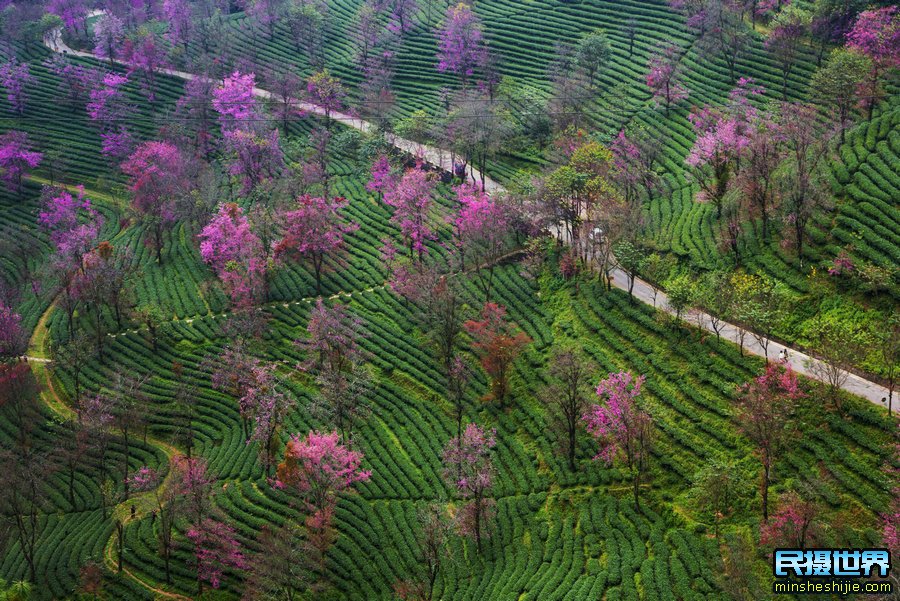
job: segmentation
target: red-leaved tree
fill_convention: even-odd
[[[509,389],[509,378],[514,360],[530,341],[529,337],[518,329],[514,324],[506,320],[506,309],[502,306],[489,302],[483,306],[481,320],[470,320],[464,323],[464,328],[474,339],[473,345],[481,359],[481,365],[491,380],[490,391],[487,398],[503,404]]]

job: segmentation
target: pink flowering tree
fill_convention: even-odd
[[[488,53],[484,42],[483,27],[480,20],[468,4],[462,2],[448,8],[444,24],[438,29],[438,71],[453,73],[460,77],[464,88],[466,87],[470,78],[479,70],[483,69],[487,62]]]
[[[129,177],[129,188],[133,195],[132,206],[153,234],[152,246],[156,250],[157,262],[162,262],[163,235],[175,222],[175,204],[188,187],[189,183],[186,159],[178,148],[169,142],[151,141],[141,144],[121,165],[122,172]]]
[[[86,21],[90,4],[85,0],[50,0],[47,5],[46,8],[49,13],[56,15],[61,19],[66,29],[76,34],[87,34]]]
[[[264,182],[279,175],[284,165],[284,159],[280,145],[278,129],[273,129],[267,132],[247,129],[235,129],[224,132],[223,136],[226,150],[230,152],[232,158],[229,168],[229,173],[241,180],[241,192],[247,194]]]
[[[7,99],[13,111],[20,115],[24,113],[27,101],[26,88],[35,83],[35,78],[30,73],[29,67],[27,63],[20,63],[14,58],[0,65],[0,84],[6,91],[7,95]]]
[[[247,565],[234,530],[230,525],[216,519],[208,518],[188,529],[186,536],[193,545],[197,576],[198,594],[203,594],[203,583],[207,582],[214,590],[219,588],[224,573],[226,569],[244,570]]]
[[[870,97],[867,102],[869,120],[877,100],[880,80],[890,70],[900,67],[900,8],[896,5],[868,10],[861,12],[847,36],[847,45],[869,57],[872,61],[868,90]]]
[[[788,82],[802,49],[802,41],[809,31],[813,16],[808,12],[795,4],[787,4],[774,18],[770,26],[770,33],[765,43],[766,47],[779,62],[782,78],[782,100],[787,101]]]
[[[341,444],[337,431],[328,433],[312,431],[303,437],[296,433],[287,443],[283,460],[277,468],[276,487],[287,489],[298,496],[304,504],[308,515],[306,523],[311,545],[316,554],[316,559],[320,564],[324,563],[324,556],[334,539],[332,524],[334,513],[339,497],[342,493],[353,492],[355,483],[368,481],[372,472],[362,469],[363,454],[352,450]]]
[[[454,188],[460,208],[453,219],[461,266],[464,270],[467,259],[471,268],[475,271],[478,282],[487,302],[491,297],[494,274],[498,263],[508,245],[511,231],[511,215],[504,205],[475,186],[463,184]]]
[[[321,296],[321,278],[325,263],[325,258],[338,252],[345,246],[344,236],[358,229],[358,224],[347,221],[340,212],[347,203],[346,199],[339,197],[327,198],[304,195],[297,200],[297,208],[284,213],[285,232],[283,237],[275,246],[276,257],[293,257],[312,264],[316,282],[316,293]]]
[[[162,18],[167,24],[167,29],[165,35],[166,40],[174,46],[181,46],[186,53],[195,28],[191,4],[188,0],[163,0],[162,7]]]
[[[132,150],[132,136],[123,122],[129,114],[131,110],[124,93],[124,87],[128,82],[128,77],[114,73],[106,73],[97,85],[89,91],[89,101],[86,108],[90,119],[99,125],[102,146],[102,152],[105,156],[116,159],[124,158]]]
[[[443,476],[446,481],[467,504],[459,510],[458,521],[460,530],[464,535],[474,537],[478,551],[481,551],[485,528],[493,513],[494,502],[488,496],[493,484],[495,472],[491,455],[491,451],[496,445],[495,431],[486,431],[474,423],[469,423],[462,434],[449,440],[442,452]]]
[[[205,78],[196,78],[185,82],[185,93],[176,103],[176,115],[182,119],[182,128],[189,140],[205,157],[209,154],[211,146],[214,112],[212,104],[215,86],[214,82]]]
[[[154,102],[156,97],[156,80],[160,72],[166,65],[166,50],[159,42],[156,35],[147,28],[141,28],[133,35],[125,39],[121,50],[122,60],[129,65],[130,71],[138,71],[142,74],[143,84],[149,102]]]
[[[26,352],[28,344],[28,336],[22,327],[21,322],[21,316],[13,311],[11,308],[0,301],[0,362],[12,359],[17,359]]]
[[[319,298],[310,315],[307,327],[308,337],[297,340],[295,344],[305,350],[306,358],[299,368],[314,375],[319,389],[311,406],[314,415],[334,427],[348,445],[352,443],[354,425],[368,413],[367,396],[370,378],[364,364],[366,356],[359,344],[359,340],[366,337],[363,320],[349,313],[345,305],[337,303],[329,307]]]
[[[105,13],[98,18],[93,27],[94,35],[94,54],[100,58],[105,59],[112,65],[120,52],[125,36],[125,27],[123,21],[115,15],[110,13]]]
[[[697,136],[685,162],[694,169],[694,178],[702,190],[698,199],[713,203],[716,207],[717,217],[721,217],[723,203],[735,165],[746,148],[750,145],[751,127],[757,116],[757,110],[749,103],[749,97],[763,94],[762,88],[755,87],[752,80],[742,78],[735,89],[731,92],[729,105],[723,109],[707,105],[701,109],[693,111],[689,117]]]
[[[383,193],[385,203],[395,210],[390,220],[399,227],[411,257],[415,254],[420,261],[427,250],[426,243],[436,237],[429,224],[429,217],[432,207],[432,195],[435,184],[434,176],[419,167],[410,169],[398,180],[387,183]]]
[[[213,91],[212,106],[219,115],[223,133],[238,128],[246,129],[253,120],[259,117],[259,109],[257,100],[253,93],[256,84],[255,79],[255,74],[251,73],[246,74],[236,71],[223,79],[223,83]]]
[[[341,110],[346,95],[346,91],[340,81],[329,73],[326,69],[312,75],[307,79],[306,94],[306,99],[311,103],[323,108],[325,112],[325,116],[328,121],[326,127],[330,126],[330,119],[333,112]]]
[[[653,418],[641,405],[639,398],[645,376],[634,377],[630,372],[609,373],[608,378],[600,382],[596,390],[603,403],[594,405],[584,416],[588,432],[596,438],[600,445],[600,450],[595,459],[610,465],[618,461],[628,470],[631,477],[636,510],[640,511],[639,495],[641,483],[648,476],[653,439]]]
[[[819,509],[816,504],[801,497],[795,492],[791,491],[781,496],[779,500],[778,507],[769,520],[763,523],[760,528],[760,545],[769,548],[798,548],[803,549],[818,546],[818,537],[817,520],[819,516]]]
[[[385,155],[379,155],[373,163],[371,170],[371,179],[366,185],[366,189],[371,192],[378,194],[383,201],[386,192],[393,189],[396,185],[396,175],[390,163],[389,158]]]
[[[649,60],[649,71],[645,79],[646,84],[650,90],[655,101],[664,105],[667,117],[672,105],[688,97],[688,91],[682,82],[682,70],[678,47],[671,44],[663,44],[654,50]]]
[[[262,111],[254,94],[256,76],[252,73],[244,74],[236,70],[232,75],[225,78],[222,85],[213,90],[212,107],[218,113],[226,150],[233,156],[228,172],[242,180],[242,193],[248,193],[268,178],[278,176],[284,163],[277,129],[266,131],[262,124]]]
[[[258,443],[263,462],[264,470],[267,476],[273,466],[275,454],[276,434],[288,412],[294,404],[293,398],[280,389],[275,364],[259,364],[251,368],[243,395],[239,400],[240,413],[251,420],[254,425],[247,443]]]
[[[660,164],[661,150],[655,138],[646,130],[640,128],[626,134],[625,130],[621,130],[609,145],[609,149],[613,156],[613,168],[611,174],[612,178],[618,185],[625,197],[626,201],[630,204],[637,200],[642,190],[648,200],[652,200],[661,185],[660,177],[657,171]]]
[[[79,303],[79,296],[75,278],[83,267],[83,258],[96,244],[102,225],[102,219],[92,207],[82,189],[74,196],[66,190],[46,188],[43,194],[43,202],[38,221],[39,225],[49,232],[54,248],[51,264],[59,279],[62,290],[60,306],[66,313],[70,340],[74,337],[74,314]]]
[[[738,403],[738,414],[742,430],[753,444],[762,468],[760,487],[761,495],[763,522],[769,519],[768,496],[772,466],[789,444],[795,442],[796,430],[791,423],[795,401],[803,397],[797,377],[790,367],[772,363],[767,366],[765,372],[760,376],[747,383],[741,388]]]
[[[74,63],[64,55],[56,54],[42,62],[48,70],[60,79],[59,89],[67,99],[73,110],[80,107],[84,108],[88,100],[89,91],[96,87],[97,82],[101,80],[102,76],[98,70]]]
[[[253,230],[241,207],[233,203],[220,204],[218,212],[199,234],[201,256],[206,264],[211,266],[225,287],[236,307],[246,308],[265,298],[267,263],[262,243]]]
[[[22,192],[22,181],[29,171],[37,167],[43,158],[43,154],[32,150],[28,135],[24,132],[12,130],[0,137],[0,178],[9,190],[18,194]]]

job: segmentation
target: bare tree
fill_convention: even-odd
[[[563,432],[565,437],[565,454],[570,471],[576,471],[576,453],[577,435],[583,416],[589,405],[590,392],[589,388],[590,380],[597,367],[574,348],[557,349],[551,360],[549,368],[550,383],[544,390],[542,394],[545,403],[551,408],[553,421],[557,428]]]

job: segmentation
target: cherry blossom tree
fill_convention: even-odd
[[[59,16],[66,28],[74,33],[86,33],[86,21],[90,4],[85,0],[50,0],[46,7],[49,13]]]
[[[134,35],[126,38],[121,50],[122,60],[128,64],[131,71],[138,70],[143,74],[143,82],[148,101],[152,103],[156,100],[156,80],[159,73],[166,65],[166,53],[164,48],[159,42],[156,35],[147,28],[141,28]]]
[[[218,212],[199,234],[201,256],[205,262],[213,268],[228,292],[235,306],[245,308],[266,297],[265,285],[267,266],[263,247],[259,238],[253,231],[250,224],[241,207],[233,203],[227,203],[220,206]]]
[[[156,251],[157,261],[162,262],[163,235],[175,222],[175,203],[185,192],[189,184],[187,160],[176,146],[168,142],[150,141],[140,145],[121,166],[123,173],[129,177],[129,188],[133,195],[132,206],[153,233],[153,247]]]
[[[181,46],[186,53],[190,41],[193,36],[195,28],[193,11],[189,0],[163,0],[162,7],[162,17],[168,26],[164,37],[172,44],[176,46]]]
[[[406,170],[405,174],[383,190],[384,201],[395,210],[390,220],[399,227],[412,258],[414,253],[418,255],[420,262],[427,251],[426,241],[436,239],[429,223],[432,204],[432,195],[436,180],[429,172],[419,167]]]
[[[763,521],[767,521],[769,516],[768,505],[768,496],[772,466],[784,450],[795,440],[796,430],[791,423],[794,401],[803,397],[796,375],[789,366],[784,366],[772,363],[768,365],[762,375],[747,383],[742,388],[738,403],[739,417],[743,431],[755,447],[755,451],[761,463],[762,470],[760,487]]]
[[[391,21],[388,26],[389,29],[401,35],[411,30],[413,25],[412,18],[419,10],[418,0],[388,0],[388,5],[390,12],[389,16]]]
[[[236,71],[230,75],[225,77],[222,84],[213,91],[212,107],[219,115],[223,133],[238,128],[247,129],[248,123],[259,117],[258,101],[253,93],[256,83],[255,74]]]
[[[365,355],[359,345],[359,339],[365,337],[363,321],[348,313],[344,305],[326,306],[320,298],[311,313],[307,329],[308,337],[299,340],[295,343],[306,351],[306,360],[301,366],[303,370],[315,374],[319,390],[312,407],[313,412],[332,425],[340,434],[344,442],[351,445],[354,423],[367,414],[368,410],[365,400],[370,378],[364,366]]]
[[[0,65],[0,84],[6,91],[7,95],[7,99],[13,111],[20,115],[24,114],[27,100],[26,88],[34,84],[36,79],[30,73],[29,67],[27,63],[20,63],[14,57],[12,59]]]
[[[389,159],[385,154],[380,154],[373,163],[371,170],[371,179],[366,185],[366,189],[371,192],[377,193],[383,199],[386,192],[393,189],[396,185],[396,176]]]
[[[799,103],[792,103],[782,107],[779,125],[780,140],[786,150],[787,166],[779,170],[780,178],[779,185],[783,210],[786,214],[787,222],[793,226],[795,248],[802,266],[804,259],[803,254],[807,225],[818,210],[826,205],[831,197],[830,187],[826,183],[825,171],[831,137],[822,127],[815,107]]]
[[[444,24],[438,29],[438,71],[454,73],[461,78],[463,88],[467,87],[470,78],[480,69],[484,68],[487,58],[487,49],[484,41],[483,28],[480,20],[468,4],[462,2],[448,8]]]
[[[688,97],[688,90],[682,83],[682,69],[678,47],[671,44],[661,44],[653,52],[649,60],[649,71],[645,79],[646,84],[650,89],[654,100],[663,103],[667,117],[672,105]]]
[[[111,67],[122,49],[122,44],[125,38],[125,26],[121,19],[115,15],[110,13],[104,13],[98,18],[93,27],[94,35],[94,53],[100,58],[108,60]]]
[[[263,27],[266,29],[270,37],[274,34],[274,26],[279,20],[286,4],[285,0],[242,0],[245,12]]]
[[[797,548],[804,549],[817,546],[818,533],[817,524],[820,511],[816,504],[803,498],[793,490],[781,496],[779,500],[778,507],[770,519],[762,524],[760,528],[760,546],[774,548]]]
[[[128,82],[128,77],[114,73],[106,73],[97,86],[92,88],[89,93],[89,101],[86,108],[91,120],[97,122],[101,131],[102,151],[105,156],[117,159],[123,158],[131,152],[132,146],[132,137],[124,122],[131,109],[125,97],[123,88]]]
[[[304,504],[308,514],[306,525],[319,562],[324,562],[324,555],[334,538],[332,525],[334,512],[339,496],[343,493],[353,492],[355,483],[368,481],[372,472],[362,469],[363,454],[341,444],[339,435],[336,431],[331,433],[311,431],[304,438],[297,434],[288,441],[282,462],[277,469],[276,487],[288,489],[299,497]]]
[[[469,423],[461,437],[455,437],[449,440],[442,451],[443,473],[444,480],[468,503],[460,510],[457,518],[460,531],[465,535],[474,537],[478,551],[481,552],[485,525],[492,517],[494,501],[487,496],[492,488],[495,472],[490,452],[496,445],[496,431],[486,431],[474,423]]]
[[[246,565],[240,544],[237,540],[234,529],[230,525],[216,519],[208,518],[188,529],[186,535],[194,547],[195,564],[197,573],[198,594],[203,594],[203,583],[208,582],[213,589],[219,589],[225,569],[244,569]]]
[[[284,158],[280,145],[278,129],[273,129],[267,132],[262,132],[245,129],[236,129],[227,131],[223,135],[226,149],[232,154],[232,160],[228,172],[241,180],[241,191],[246,194],[252,191],[265,182],[279,175],[284,167]]]
[[[596,390],[603,402],[592,407],[584,416],[588,432],[598,439],[601,448],[595,459],[604,461],[609,466],[618,460],[622,462],[631,477],[636,510],[641,511],[639,500],[640,485],[648,473],[653,440],[653,418],[641,404],[638,399],[646,376],[635,377],[629,372],[609,373],[608,378],[601,381]]]
[[[316,282],[316,293],[321,296],[321,277],[326,256],[334,255],[343,248],[345,235],[358,229],[358,224],[346,221],[339,212],[347,203],[346,199],[339,197],[327,198],[304,195],[297,199],[297,209],[283,213],[285,225],[285,234],[275,247],[276,257],[290,256],[312,263]]]
[[[779,140],[779,131],[776,111],[758,111],[751,117],[750,127],[747,133],[747,142],[741,157],[741,169],[737,176],[737,185],[743,193],[753,217],[760,217],[762,222],[762,238],[768,241],[771,212],[777,209],[776,180],[776,171],[785,156]]]
[[[689,118],[698,136],[686,160],[687,164],[695,170],[695,178],[701,189],[699,199],[713,203],[716,207],[717,217],[721,217],[723,203],[735,165],[742,153],[749,144],[750,123],[758,116],[756,110],[748,101],[749,96],[762,94],[762,89],[754,86],[752,80],[742,79],[731,93],[729,105],[724,110],[708,105],[699,110],[692,112]]]
[[[89,91],[96,87],[102,76],[98,70],[73,63],[66,55],[55,54],[43,62],[44,66],[51,72],[60,78],[60,83],[59,87],[63,94],[68,100],[73,110],[87,103]]]
[[[26,352],[28,343],[28,336],[22,327],[21,322],[21,316],[13,311],[10,307],[0,302],[0,361],[6,361],[12,359],[17,359]]]
[[[265,76],[268,87],[275,96],[278,111],[281,115],[282,127],[286,130],[289,118],[299,112],[296,106],[303,84],[301,78],[290,68],[269,69]]]
[[[622,129],[608,146],[613,156],[613,168],[611,176],[621,189],[626,200],[630,204],[637,200],[642,189],[648,200],[652,199],[661,186],[661,179],[657,171],[661,162],[661,150],[656,140],[650,132],[643,128],[638,128],[627,133]]]
[[[103,220],[90,205],[90,201],[86,199],[81,189],[74,198],[67,190],[46,188],[42,195],[44,200],[38,220],[40,226],[50,232],[50,238],[55,250],[51,263],[59,279],[62,289],[61,307],[66,314],[70,341],[74,336],[74,315],[79,301],[77,287],[75,286],[76,276],[83,266],[83,257],[96,243]]]
[[[19,194],[23,191],[22,181],[29,171],[39,165],[43,157],[42,153],[33,151],[28,135],[24,132],[13,130],[0,136],[0,177],[10,191]]]
[[[458,250],[463,268],[467,259],[474,271],[486,301],[490,300],[493,287],[493,278],[498,261],[507,247],[511,229],[510,214],[507,207],[474,186],[463,184],[454,188],[460,208],[453,221],[458,239]]]
[[[185,94],[176,102],[176,114],[180,117],[184,133],[200,152],[204,155],[209,155],[212,136],[213,102],[215,86],[213,81],[204,77],[198,77],[185,82]]]
[[[765,44],[768,49],[779,61],[782,78],[782,99],[787,102],[788,82],[799,56],[803,37],[807,34],[812,20],[811,14],[795,4],[787,4],[774,18],[770,27],[770,32]]]
[[[322,70],[312,75],[307,79],[306,92],[306,99],[310,102],[324,109],[327,122],[326,127],[330,127],[331,113],[341,110],[346,95],[346,91],[340,80],[333,76],[326,70]]]
[[[258,364],[251,368],[243,395],[239,400],[239,406],[242,416],[248,416],[254,424],[247,443],[254,442],[258,443],[263,460],[264,472],[268,475],[273,464],[275,455],[276,434],[288,412],[294,403],[292,397],[280,389],[275,364]]]
[[[482,367],[491,379],[490,392],[487,398],[503,404],[509,390],[509,378],[513,362],[531,340],[513,324],[506,320],[506,311],[504,307],[487,301],[483,307],[480,320],[470,320],[464,323],[464,328],[474,339],[473,347],[480,356]]]
[[[871,59],[872,67],[868,92],[869,96],[867,103],[868,116],[870,120],[879,95],[879,81],[888,70],[900,67],[900,7],[894,6],[862,11],[847,36],[847,46],[859,51]]]

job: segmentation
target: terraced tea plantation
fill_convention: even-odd
[[[0,483],[0,599],[196,599],[406,601],[744,600],[773,598],[772,552],[777,548],[887,549],[900,563],[900,459],[893,390],[900,360],[900,105],[897,101],[900,15],[893,6],[837,8],[828,3],[633,2],[480,0],[472,6],[428,0],[285,0],[100,3],[12,3],[0,12]],[[739,345],[719,334],[727,321],[743,336]],[[862,384],[868,399],[850,394],[850,371]]]

